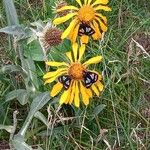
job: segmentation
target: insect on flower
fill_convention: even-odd
[[[78,35],[81,36],[85,35],[89,36],[94,34],[95,33],[94,29],[89,26],[88,24],[82,23],[81,23],[79,27]]]
[[[76,0],[78,6],[68,5],[69,6],[64,6],[59,9],[56,10],[57,13],[65,11],[70,10],[70,13],[69,13],[64,16],[56,18],[53,22],[55,25],[61,24],[71,19],[72,19],[69,25],[65,31],[63,33],[61,37],[62,39],[67,38],[69,38],[73,43],[76,42],[78,35],[80,36],[81,43],[88,43],[90,35],[94,40],[98,40],[101,39],[102,35],[102,33],[107,31],[107,18],[102,13],[102,11],[111,11],[111,8],[107,6],[109,0],[86,0],[82,1],[80,0]]]
[[[53,98],[55,96],[63,90],[64,91],[61,96],[60,99],[60,104],[70,104],[74,103],[75,106],[78,107],[80,106],[80,98],[81,98],[84,104],[87,105],[89,104],[89,100],[94,94],[95,93],[98,97],[102,91],[104,86],[101,82],[102,78],[102,75],[96,71],[92,70],[89,70],[89,65],[96,64],[102,61],[102,56],[96,56],[84,62],[83,62],[82,58],[85,52],[85,47],[84,43],[80,48],[76,42],[72,46],[72,53],[67,51],[66,55],[69,61],[69,63],[63,62],[58,62],[50,61],[46,62],[46,64],[54,68],[56,68],[56,71],[52,71],[45,74],[43,77],[45,80],[45,84],[51,83],[55,81],[57,81],[57,82],[53,87],[50,93],[50,94]]]

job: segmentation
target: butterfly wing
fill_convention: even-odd
[[[88,24],[82,23],[81,22],[79,29],[78,35],[80,36],[84,35],[88,35],[89,36],[95,33],[95,32]]]
[[[95,32],[90,26],[86,26],[85,29],[85,35],[86,35],[90,36],[94,34]]]
[[[96,73],[92,72],[89,72],[89,71],[85,73],[84,76],[84,84],[86,88],[87,88],[91,87],[93,83],[95,83],[98,79],[98,75]]]
[[[63,84],[63,86],[65,90],[69,89],[71,81],[71,79],[69,75],[63,75],[59,77],[58,76],[58,81]]]
[[[98,75],[97,74],[93,72],[89,72],[91,78],[93,83],[95,83],[98,79]]]
[[[86,88],[87,88],[91,87],[92,83],[93,85],[91,77],[88,75],[86,75],[84,79],[84,83]]]

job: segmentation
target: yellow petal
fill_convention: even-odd
[[[79,107],[80,105],[79,92],[78,82],[76,82],[75,94],[74,103],[76,107]]]
[[[66,102],[64,101],[66,101],[69,94],[70,94],[69,91],[70,93],[69,89],[67,91],[66,89],[62,95],[61,94],[60,102],[59,100],[60,105],[64,103]]]
[[[78,13],[70,13],[65,16],[57,18],[53,21],[53,24],[57,25],[67,21],[68,20],[77,14]]]
[[[47,79],[44,83],[44,84],[51,83],[56,80],[57,77],[62,75],[63,74],[67,72],[65,71],[63,71],[54,76],[49,79]]]
[[[43,79],[51,78],[51,77],[55,76],[63,71],[67,70],[65,69],[67,68],[62,68],[58,69],[55,71],[50,72],[46,73],[43,77]]]
[[[78,48],[78,44],[77,43],[73,43],[72,47],[73,51],[73,56],[74,54],[75,63],[77,60]]]
[[[97,32],[96,34],[95,32],[92,36],[94,40],[98,40]]]
[[[68,104],[69,103],[71,96],[72,84],[71,82],[71,84],[68,90],[69,90],[67,98],[65,102],[63,103]]]
[[[100,32],[98,24],[95,20],[93,20],[93,24],[98,35],[99,33],[100,35]]]
[[[74,27],[74,31],[72,31],[73,33],[72,39],[71,39],[73,43],[75,43],[78,35],[78,32],[80,24],[77,24],[75,28]]]
[[[71,21],[70,25],[68,27],[62,34],[61,38],[63,39],[67,37],[72,29],[74,29],[74,28],[76,25],[78,21],[76,20],[78,19],[73,19],[75,20]]]
[[[94,57],[90,59],[83,64],[84,65],[96,64],[102,61],[102,56],[98,56]]]
[[[87,44],[89,40],[89,37],[86,35],[82,35],[81,38],[81,43],[83,44]]]
[[[91,87],[93,91],[94,91],[97,96],[99,96],[100,93],[94,83]]]
[[[68,64],[64,62],[59,62],[49,61],[45,63],[48,64],[46,65],[58,67],[61,66],[68,66]]]
[[[80,62],[82,57],[83,57],[85,50],[85,44],[82,44],[80,48],[79,49],[79,57],[78,61]]]
[[[55,81],[55,79],[59,76],[55,76],[49,79],[44,82],[44,85],[49,83],[53,83],[51,82]]]
[[[96,33],[92,34],[93,39],[95,40],[99,40],[102,36],[99,30],[99,27],[95,27],[91,22],[90,25],[93,29],[95,32]]]
[[[101,29],[102,29],[102,31],[106,32],[108,29],[106,25],[101,21],[99,21]]]
[[[94,20],[93,19],[93,23],[95,32],[92,36],[94,40],[97,40],[101,38],[102,36],[101,32],[100,31],[98,23]]]
[[[66,55],[69,59],[72,64],[73,61],[71,52],[67,52]]]
[[[100,27],[101,27],[102,31],[106,32],[107,30],[107,25],[106,27],[105,23],[103,23],[100,19],[96,17],[96,19],[99,23]]]
[[[107,20],[106,16],[105,16],[100,13],[96,13],[95,15],[99,17],[103,20],[105,24],[107,24]],[[96,18],[97,18],[97,17],[96,16]]]
[[[77,22],[75,27],[73,27],[75,28],[71,30],[68,36],[68,38],[72,41],[70,42],[75,43],[78,35],[79,26],[80,26],[79,22]]]
[[[100,80],[102,80],[102,75],[100,74],[98,74],[98,80],[102,81]]]
[[[65,6],[56,10],[56,12],[60,12],[66,10],[80,10],[76,7],[71,5],[69,6]]]
[[[81,0],[76,0],[77,3],[81,6],[82,6]]]
[[[84,4],[86,5],[88,0],[84,0]]]
[[[50,94],[53,98],[55,96],[62,90],[63,86],[63,85],[59,82],[54,85]]]
[[[82,96],[82,99],[84,104],[87,105],[89,104],[89,95],[86,93],[85,88],[82,84],[82,82],[80,82],[80,88]]]
[[[76,86],[76,82],[74,81],[72,84],[71,93],[70,97],[69,104],[73,104],[72,103],[74,99],[75,91]]]
[[[102,35],[103,34],[99,34],[99,35],[96,33],[95,32],[92,36],[94,40],[98,40],[101,39]]]
[[[88,5],[90,5],[92,1],[93,0],[88,0]]]
[[[95,8],[94,9],[96,12],[98,10],[111,11],[111,8],[107,6],[100,5]]]
[[[93,95],[91,89],[87,88],[85,88],[86,93],[88,94],[91,99]]]
[[[71,41],[72,43],[73,41],[74,31],[73,33],[74,28],[73,30],[71,30],[68,36],[68,37]]]
[[[97,81],[96,84],[100,92],[102,92],[104,88],[104,85],[99,81]]]
[[[106,5],[109,1],[110,0],[97,0],[91,5],[94,6],[98,4],[102,4]]]

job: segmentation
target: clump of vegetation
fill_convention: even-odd
[[[134,1],[123,0],[119,2],[116,0],[108,2],[107,0],[80,0],[73,1],[67,0],[52,1],[46,0],[37,0],[36,2],[32,0],[2,0],[0,4],[0,89],[0,149],[6,149],[29,150],[36,149],[40,150],[59,149],[91,149],[95,150],[106,149],[150,149],[150,80],[149,68],[150,64],[150,34],[149,30],[150,24],[150,2],[147,0],[142,1],[138,0]],[[97,17],[95,21],[92,17],[93,14],[92,9],[89,5],[97,5],[101,3],[98,8],[94,8],[95,12],[100,9],[103,10],[99,16],[102,21]],[[88,7],[84,7],[78,16],[76,13],[80,7],[88,2]],[[90,11],[90,16],[86,15]],[[73,18],[70,22],[68,18]],[[91,18],[93,22],[90,24]],[[66,14],[69,17],[65,18]],[[76,20],[77,16],[79,20]]]

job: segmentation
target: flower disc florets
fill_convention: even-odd
[[[95,12],[93,8],[89,5],[85,5],[81,7],[78,12],[78,16],[79,20],[85,23],[87,23],[92,20],[93,20],[95,16]]]
[[[79,63],[73,63],[70,67],[68,71],[68,74],[75,80],[82,80],[83,79],[83,75],[85,71],[86,70],[84,66]]]

